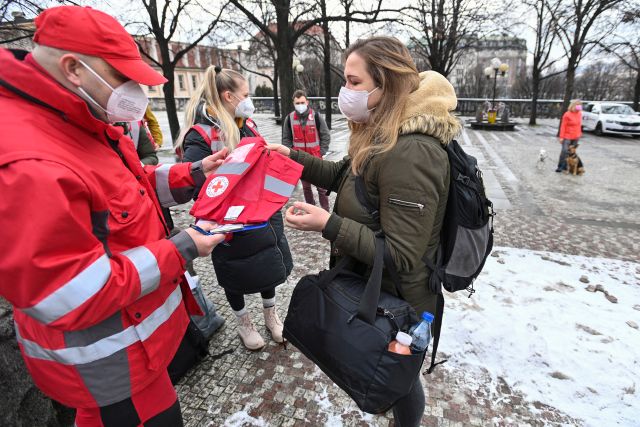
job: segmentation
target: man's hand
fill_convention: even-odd
[[[285,224],[292,228],[303,231],[311,231],[322,232],[324,229],[328,221],[331,214],[323,209],[313,205],[301,202],[296,202],[286,211],[285,220]]]
[[[267,149],[277,152],[289,158],[291,150],[287,147],[281,144],[267,144]]]
[[[224,240],[225,236],[224,234],[217,234],[210,236],[205,235],[192,228],[188,228],[183,231],[187,232],[192,239],[198,250],[198,256],[202,257],[204,256],[208,256],[216,246]],[[204,221],[198,221],[198,226],[207,231],[211,230],[217,226],[216,222]]]
[[[226,147],[207,157],[202,160],[202,169],[206,178],[217,169],[224,161],[228,153],[228,149]]]

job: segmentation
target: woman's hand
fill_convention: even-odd
[[[212,173],[214,173],[217,168],[223,163],[228,153],[228,150],[225,146],[224,148],[209,156],[205,157],[202,161],[202,169],[206,178]]]
[[[267,149],[278,152],[278,153],[283,155],[287,157],[291,156],[290,155],[291,150],[287,147],[281,144],[267,144]]]
[[[303,231],[311,231],[322,232],[324,229],[331,214],[323,209],[313,205],[301,202],[296,202],[286,211],[285,218],[285,224],[292,228]]]

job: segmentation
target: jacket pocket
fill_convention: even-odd
[[[399,206],[403,208],[417,211],[422,216],[424,212],[425,204],[411,200],[407,200],[410,198],[391,194],[387,200],[389,205]]]
[[[144,201],[139,189],[141,189],[137,182],[131,182],[126,181],[121,183],[120,188],[116,195],[109,199],[108,204],[110,214],[113,220],[120,224],[128,224],[134,221]]]

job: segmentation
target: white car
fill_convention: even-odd
[[[589,103],[584,105],[582,117],[582,126],[584,130],[594,131],[598,136],[606,133],[632,135],[636,138],[640,137],[640,113],[636,112],[628,105],[615,103]]]

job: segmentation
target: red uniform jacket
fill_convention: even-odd
[[[302,165],[284,156],[266,149],[266,143],[262,137],[242,138],[241,142],[203,186],[190,213],[197,218],[211,220],[221,223],[258,223],[266,221],[288,201],[302,172]]]
[[[3,193],[0,208],[0,295],[13,303],[16,334],[26,365],[38,387],[51,397],[71,407],[97,407],[120,401],[141,390],[165,371],[181,340],[188,322],[186,306],[193,312],[199,311],[183,278],[186,261],[196,256],[194,242],[183,232],[168,241],[160,207],[185,202],[191,198],[195,181],[205,181],[198,164],[163,165],[142,167],[131,139],[123,135],[121,128],[108,125],[94,118],[84,101],[60,85],[29,56],[23,61],[15,60],[9,51],[0,48],[0,187]]]
[[[309,108],[305,114],[308,114],[306,125],[302,127],[302,122],[297,111],[290,112],[290,121],[292,129],[293,141],[293,148],[306,152],[316,157],[321,158],[320,140],[315,119],[315,114],[313,110]]]
[[[565,139],[572,140],[576,140],[580,138],[582,134],[582,113],[579,111],[574,112],[568,111],[563,114],[562,121],[560,131],[560,138]]]

